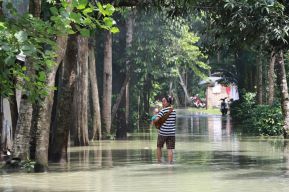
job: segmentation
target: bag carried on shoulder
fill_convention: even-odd
[[[160,128],[165,122],[166,121],[173,110],[173,108],[172,108],[160,118],[155,122],[154,123],[154,124],[156,128],[156,129],[160,129]]]

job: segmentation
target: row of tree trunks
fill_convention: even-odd
[[[48,167],[48,150],[49,144],[50,128],[52,108],[53,104],[54,92],[53,90],[50,90],[48,96],[46,96],[44,100],[40,103],[39,107],[39,114],[37,123],[36,142],[36,148],[35,159],[36,163],[35,167],[35,171],[38,172],[46,171]],[[51,87],[55,86],[55,81],[56,73],[60,64],[63,60],[66,50],[67,41],[67,37],[65,36],[60,36],[58,37],[57,38],[57,43],[58,49],[56,55],[57,53],[56,63],[50,71],[48,72],[47,77],[47,86]]]
[[[253,79],[253,72],[251,72],[245,77],[240,79],[247,79],[251,82],[256,82],[257,84],[257,93],[256,102],[259,104],[264,104],[265,102],[264,91],[265,89],[263,81],[264,77],[264,71],[261,56],[256,57],[257,68],[257,79]],[[268,68],[268,94],[266,98],[267,103],[270,105],[274,104],[273,103],[274,97],[274,76],[275,56],[275,52],[276,51],[272,50],[270,58],[270,60]],[[241,50],[238,55],[237,53],[235,58],[237,66],[240,65],[240,64]],[[245,82],[241,81],[239,82],[239,86],[241,87],[248,83],[243,83]],[[248,87],[247,91],[251,90],[252,89]],[[243,69],[238,69],[238,71],[241,70],[246,71]],[[253,84],[251,83],[249,83],[249,84]]]
[[[49,155],[51,160],[55,162],[65,162],[68,160],[67,155],[67,151],[69,135],[69,131],[73,125],[73,114],[71,114],[72,109],[73,97],[74,90],[75,86],[77,70],[76,66],[78,45],[77,47],[77,35],[70,35],[68,38],[67,47],[62,67],[61,68],[59,85],[58,91],[56,117],[56,121],[52,128],[52,135]]]
[[[58,55],[56,65],[47,72],[47,84],[50,88],[55,85],[56,74],[60,64],[63,60],[65,54],[66,55],[62,66],[61,77],[61,85],[58,91],[58,96],[54,97],[54,91],[50,91],[48,96],[40,103],[35,106],[34,111],[32,104],[28,100],[27,95],[23,92],[22,98],[20,102],[19,113],[19,117],[16,117],[18,113],[16,99],[11,100],[10,105],[15,118],[14,125],[15,125],[14,132],[15,136],[13,150],[13,155],[23,160],[30,159],[31,156],[35,157],[36,164],[35,169],[36,172],[46,171],[48,166],[48,149],[50,149],[49,155],[53,161],[62,162],[67,162],[67,151],[69,135],[69,129],[74,126],[74,145],[88,145],[88,116],[87,112],[88,96],[88,39],[80,36],[71,36],[69,40],[70,45],[73,44],[66,52],[67,37],[57,37],[57,42],[59,49],[56,54]],[[110,32],[106,32],[107,34],[106,42],[105,61],[107,68],[105,76],[107,80],[105,101],[108,101],[106,106],[109,110],[111,106],[111,84],[112,72],[111,67],[112,59],[111,57],[112,53],[111,49],[112,45]],[[95,89],[91,92],[93,99],[94,118],[95,125],[93,138],[101,138],[101,126],[96,75],[92,73],[90,75],[91,86]],[[33,0],[31,4],[30,11],[35,17],[40,17],[41,9],[41,0]],[[91,71],[96,71],[95,66],[94,49],[91,47],[90,53]],[[110,134],[111,121],[109,123],[110,111],[107,110],[106,120],[106,131]],[[52,118],[52,108],[56,97],[57,99],[55,104],[57,109],[54,113],[56,113],[55,121],[51,121]],[[34,74],[31,63],[27,62],[27,74]],[[51,135],[52,144],[49,147],[49,139]],[[49,131],[52,126],[52,132]],[[74,111],[72,116],[71,111]],[[51,122],[54,124],[51,126]]]

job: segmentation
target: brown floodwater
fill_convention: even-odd
[[[245,136],[235,130],[229,116],[194,114],[184,110],[178,110],[177,124],[176,147],[174,154],[174,165],[166,164],[166,150],[164,150],[164,163],[156,164],[156,130],[146,127],[140,128],[138,133],[130,134],[128,140],[114,140],[94,142],[88,147],[69,147],[69,161],[67,165],[49,164],[49,171],[45,173],[8,173],[4,171],[0,172],[0,192],[25,192],[68,191],[125,192],[225,192],[239,191],[282,192],[289,191],[289,153],[283,139],[272,137],[268,138],[262,137]]]

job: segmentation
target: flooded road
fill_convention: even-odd
[[[240,191],[285,192],[289,191],[289,152],[282,139],[243,136],[235,131],[229,116],[194,114],[184,111],[178,111],[177,125],[176,146],[174,153],[174,165],[156,163],[156,130],[145,128],[139,133],[131,134],[127,141],[119,141],[115,140],[95,142],[88,147],[73,147],[69,149],[70,158],[68,165],[50,164],[48,173],[7,173],[3,172],[0,176],[0,191],[9,192],[38,191],[68,191],[127,192],[199,192],[225,192]],[[166,149],[163,156],[166,157]]]

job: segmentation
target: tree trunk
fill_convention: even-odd
[[[102,116],[103,120],[102,122],[105,130],[106,130],[107,136],[111,136],[111,109],[112,89],[112,37],[111,32],[105,30],[104,54],[104,61],[103,88],[103,96],[102,100],[103,100],[102,112]]]
[[[0,98],[0,154],[2,151],[2,145],[1,147],[2,139],[1,141],[2,136],[3,124],[3,101],[1,95]]]
[[[79,36],[77,38],[78,49],[77,60],[77,78],[75,90],[74,105],[75,122],[75,126],[74,145],[77,146],[88,146],[89,139],[88,136],[88,107],[87,109],[88,103],[88,38],[87,38]]]
[[[114,105],[113,106],[111,116],[111,121],[113,122],[115,117],[121,101],[123,97],[125,90],[126,92],[126,87],[130,79],[130,75],[126,75],[126,77],[121,88],[120,92],[117,97]]]
[[[289,135],[289,99],[287,82],[286,75],[285,66],[284,62],[283,51],[280,51],[276,57],[277,76],[277,78],[278,86],[280,87],[281,97],[281,105],[284,121],[284,138],[286,138],[287,139]]]
[[[17,123],[13,147],[13,157],[18,158],[22,159],[20,160],[25,160],[30,159],[29,150],[30,136],[30,132],[32,120],[32,111],[33,113],[32,103],[28,101],[27,95],[23,94],[20,103],[19,115]]]
[[[141,94],[139,90],[137,102],[138,106],[137,121],[138,119],[137,126],[138,131],[140,128],[140,122],[141,114],[140,116],[141,112],[141,98],[140,94]]]
[[[18,158],[25,161],[25,160],[30,159],[30,142],[31,136],[30,132],[32,128],[33,107],[32,103],[28,100],[28,97],[26,92],[22,91],[22,95],[21,95],[19,111],[15,133],[12,151],[13,157]],[[36,74],[35,73],[35,72],[28,58],[28,60],[24,63],[27,67],[27,76],[30,77]]]
[[[53,104],[54,92],[55,91],[51,90],[48,96],[40,103],[39,114],[37,124],[36,140],[36,144],[35,161],[36,161],[35,170],[37,172],[42,172],[47,170],[48,166],[48,154],[49,140],[50,132],[51,116],[52,108]],[[47,75],[47,86],[51,87],[56,85],[55,84],[55,79],[56,73],[60,63],[62,62],[65,54],[67,42],[67,37],[63,36],[64,37],[57,37],[57,41],[58,49],[56,53],[57,54],[56,63],[54,66]]]
[[[186,105],[189,101],[190,99],[188,93],[187,88],[179,71],[178,69],[178,75],[180,80],[180,84],[182,87],[185,94],[185,107]]]
[[[0,154],[2,152],[2,148],[1,144],[2,142],[1,141],[3,130],[2,132],[3,128],[3,99],[0,95]]]
[[[147,118],[148,120],[149,110],[149,97],[150,81],[149,74],[146,74],[146,76],[144,80],[143,89],[143,93],[142,97],[143,96],[142,100],[143,102],[142,117],[140,117],[144,120],[142,121],[146,121]]]
[[[127,52],[131,48],[133,39],[133,28],[135,20],[134,13],[135,13],[134,8],[129,15],[126,24],[126,48]],[[126,85],[125,103],[125,116],[126,128],[128,129],[129,124],[130,104],[130,96],[129,92],[130,82],[129,84],[130,79],[129,77],[129,80],[127,84]],[[129,58],[130,58],[127,53],[126,55],[127,56],[126,65],[127,69],[125,70],[129,71],[128,75],[131,76],[131,72],[130,74],[131,68],[131,62]]]
[[[10,96],[9,101],[11,114],[12,128],[12,133],[13,137],[12,138],[16,137],[15,136],[16,129],[18,116],[18,109],[16,95],[16,90],[14,90],[14,95]]]
[[[130,93],[129,89],[130,87],[130,83],[128,82],[126,86],[125,93],[125,126],[127,130],[129,127],[129,122],[130,106]]]
[[[17,118],[17,122],[15,126],[15,116],[12,117],[12,124],[14,131],[13,133],[12,133],[14,137],[13,156],[21,158],[22,160],[26,160],[29,156],[29,142],[31,125],[32,115],[32,105],[28,100],[27,95],[23,94],[22,96],[22,100],[20,103],[19,114],[19,118]],[[28,12],[29,10],[29,0],[25,0],[19,1],[15,0],[11,1],[6,0],[4,1],[3,2],[3,12],[7,15],[5,16],[10,15],[11,16],[9,12],[6,8],[7,3],[11,2],[16,10],[18,14],[22,15]],[[26,63],[27,67],[27,76],[31,76],[34,72],[31,67],[30,63]],[[15,112],[15,107],[14,105],[11,109],[12,113]],[[15,114],[10,114],[13,115],[17,115]]]
[[[76,35],[70,35],[68,39],[66,53],[64,58],[62,70],[61,74],[61,83],[58,87],[58,94],[56,116],[56,121],[54,129],[54,135],[52,139],[52,143],[50,146],[50,159],[55,162],[67,162],[68,158],[67,155],[67,151],[69,136],[69,131],[73,124],[73,119],[74,115],[70,112],[72,111],[73,96],[75,85],[76,78],[77,52],[78,47],[77,46],[77,39]]]
[[[275,50],[272,50],[270,60],[270,62],[268,74],[268,85],[269,89],[268,94],[268,104],[271,105],[273,104],[274,98],[274,69],[276,57]]]
[[[103,138],[102,137],[101,128],[101,117],[100,113],[99,96],[97,82],[97,77],[95,63],[95,54],[93,45],[90,45],[89,50],[89,76],[91,88],[92,100],[92,121],[93,133],[92,140],[99,139]]]
[[[172,87],[173,89],[173,83],[174,82],[170,81],[169,88],[169,95],[172,96],[173,92],[172,94],[173,90]]]
[[[261,57],[261,56],[260,54],[257,58],[257,69],[258,69],[257,73],[258,77],[256,78],[258,78],[257,85],[257,104],[263,104],[263,67]]]
[[[41,5],[42,1],[40,0],[34,0],[29,2],[31,3],[30,6],[30,13],[34,15],[36,17],[40,17],[41,11]]]
[[[126,22],[126,77],[122,85],[120,92],[117,97],[115,104],[113,105],[112,112],[112,123],[115,117],[121,101],[123,97],[123,96],[125,92],[125,126],[126,130],[128,128],[129,120],[129,82],[131,78],[131,71],[132,71],[129,57],[128,53],[130,48],[131,48],[133,35],[133,29],[134,19],[133,15],[134,14],[133,10],[132,12],[128,17],[127,21]]]

